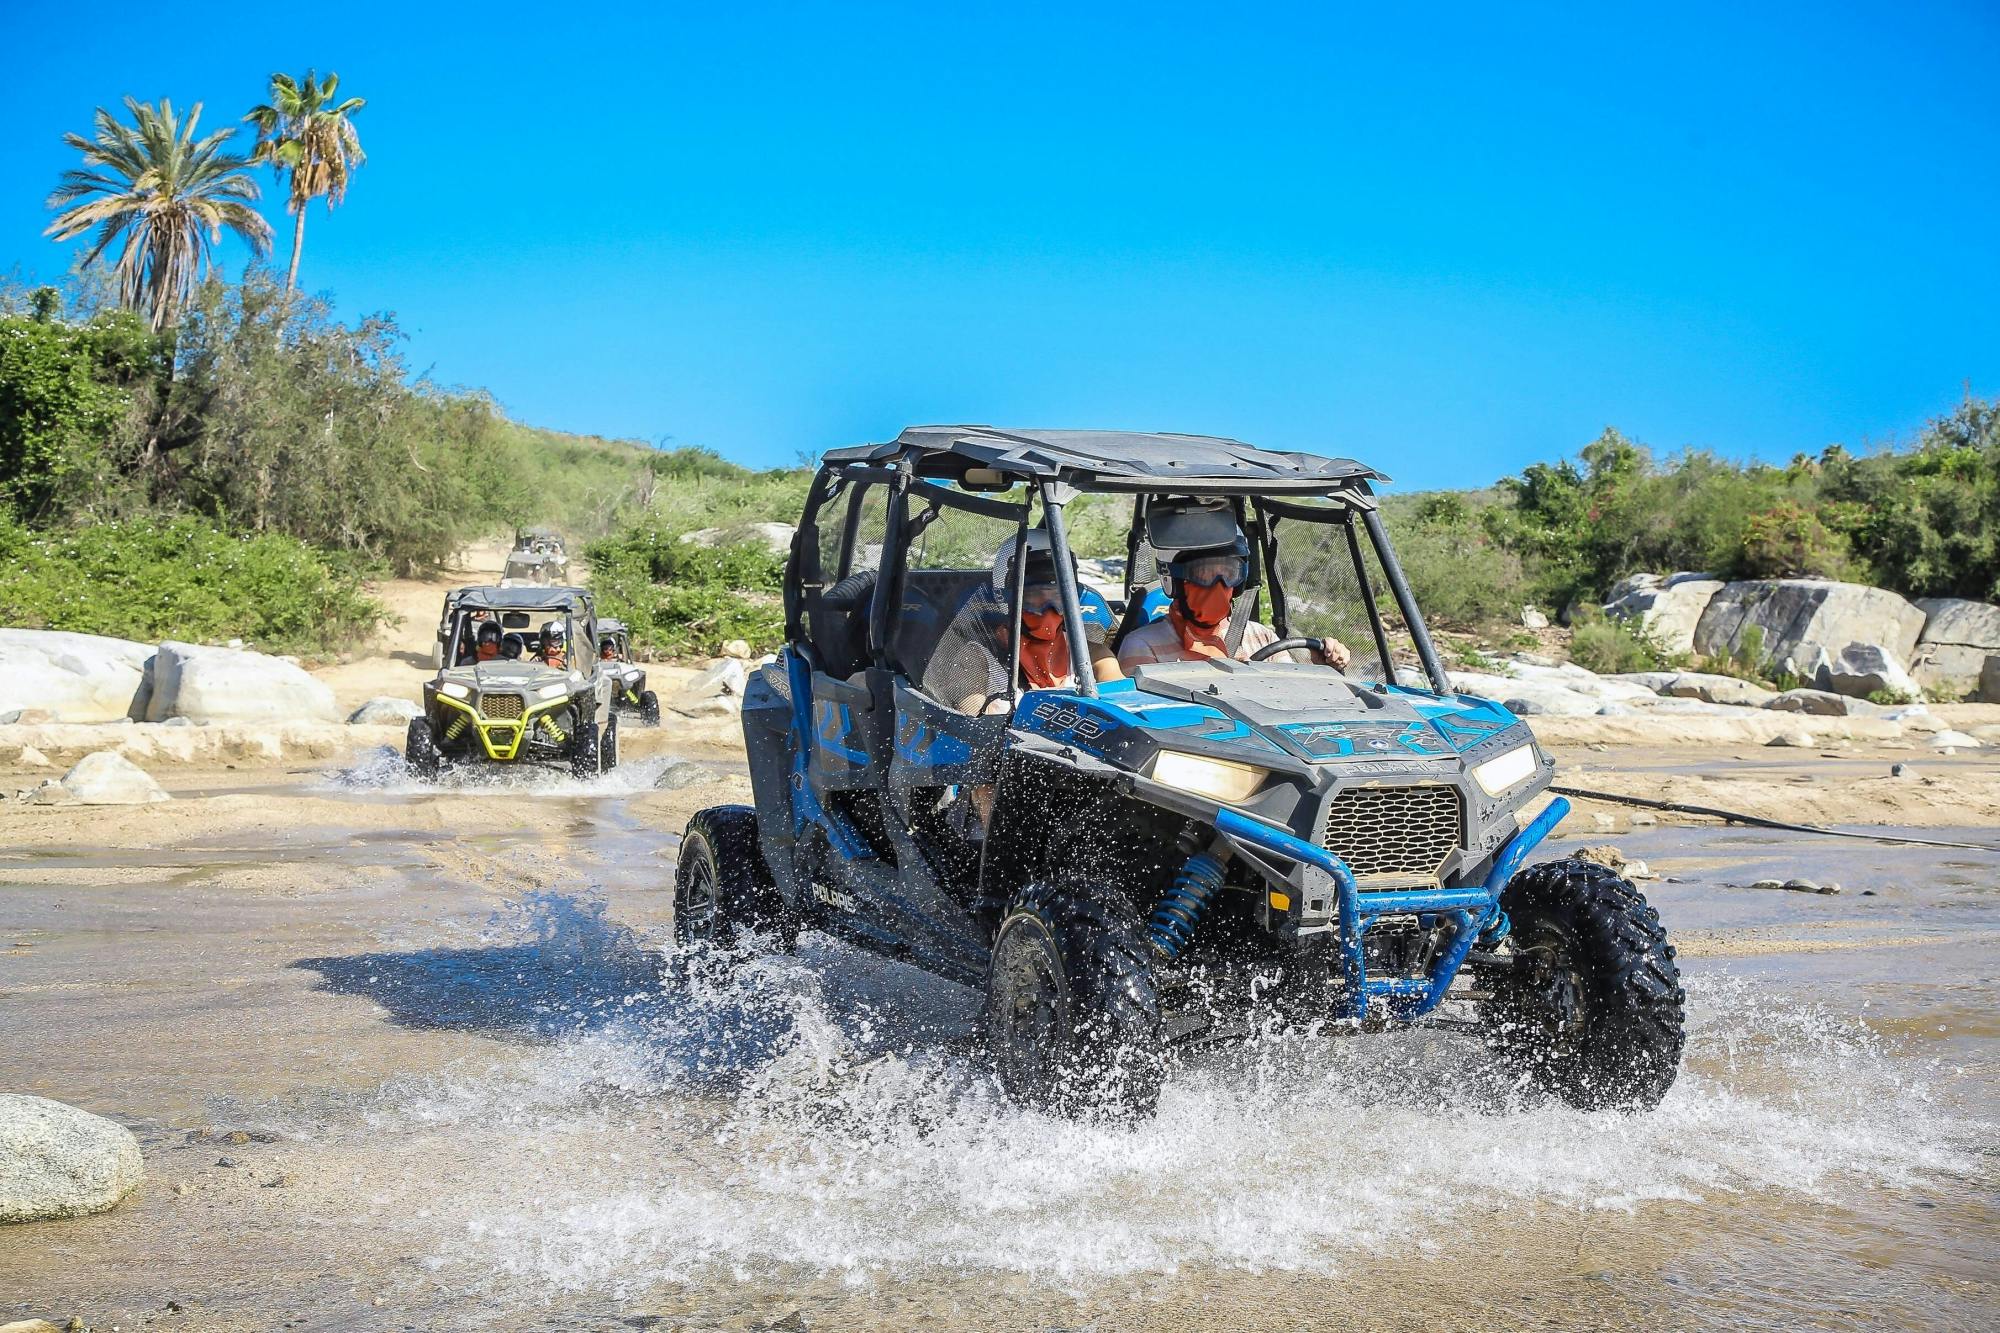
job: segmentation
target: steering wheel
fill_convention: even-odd
[[[1322,640],[1313,638],[1292,637],[1281,639],[1254,652],[1246,660],[1250,662],[1260,662],[1282,652],[1301,650],[1317,653],[1322,651]]]

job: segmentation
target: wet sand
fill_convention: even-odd
[[[698,751],[717,781],[656,793],[646,757],[586,791],[558,776],[515,787],[419,791],[378,755],[341,770],[165,770],[175,801],[136,808],[0,809],[0,1058],[9,1085],[112,1115],[139,1134],[149,1171],[140,1191],[109,1215],[0,1230],[0,1316],[82,1317],[95,1329],[491,1329],[818,1328],[1990,1327],[2000,1315],[1996,1257],[2000,853],[1885,847],[1707,825],[1630,827],[1625,811],[1579,810],[1566,844],[1614,842],[1666,878],[1644,885],[1681,945],[1693,1010],[1688,1067],[1664,1107],[1646,1116],[1587,1115],[1532,1101],[1501,1084],[1470,1036],[1441,1030],[1354,1040],[1287,1033],[1193,1059],[1175,1072],[1157,1121],[1135,1129],[1061,1124],[1004,1105],[969,1046],[975,995],[809,934],[799,952],[719,978],[671,950],[669,879],[679,828],[695,807],[749,796],[727,747]],[[1638,788],[1729,761],[1663,750],[1578,781]],[[1884,757],[1800,755],[1756,776],[1761,785]],[[1790,874],[1843,883],[1838,897],[1740,888]]]

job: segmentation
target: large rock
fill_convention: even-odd
[[[753,542],[761,544],[773,553],[781,556],[789,554],[796,531],[791,525],[778,522],[754,522],[744,524],[695,530],[682,535],[679,541],[709,547]]]
[[[1686,672],[1676,674],[1661,692],[1677,698],[1696,699],[1713,704],[1754,707],[1766,706],[1777,697],[1777,692],[1734,677],[1709,673]]]
[[[129,805],[168,800],[170,795],[148,774],[116,751],[106,750],[83,757],[59,780],[48,782],[26,793],[26,800],[35,804]]]
[[[421,706],[412,700],[390,696],[378,696],[369,700],[348,717],[348,723],[355,725],[387,725],[400,724],[423,715]]]
[[[1822,657],[1831,661],[1851,644],[1871,644],[1883,649],[1900,664],[1909,661],[1924,623],[1924,612],[1896,594],[1867,586],[1809,579],[1730,582],[1712,597],[1700,618],[1692,645],[1697,652],[1717,656],[1746,656],[1755,640],[1754,665],[1786,669],[1806,678],[1814,674]]]
[[[155,651],[150,646],[126,640],[79,633],[0,628],[0,713],[43,711],[64,722],[103,723],[125,718],[142,681],[145,664]]]
[[[199,722],[224,723],[259,722],[265,723],[336,722],[342,720],[331,689],[294,664],[256,652],[199,646],[171,641],[161,643],[152,661],[144,697],[144,721],[161,722],[178,715]]]
[[[117,1123],[56,1101],[28,1095],[0,1094],[0,1224],[82,1216],[107,1210],[122,1200],[141,1181],[144,1162],[134,1135]]]
[[[1924,692],[1898,661],[1879,645],[1868,643],[1849,643],[1832,659],[1822,658],[1815,673],[1814,684],[1818,689],[1858,698],[1868,698],[1879,693],[1889,695],[1900,701],[1921,699]]]
[[[1613,597],[1603,608],[1607,615],[1621,619],[1637,618],[1649,636],[1669,655],[1692,655],[1697,625],[1712,598],[1726,585],[1703,574],[1683,572],[1663,580],[1653,575],[1638,575],[1622,581],[1612,589]]]
[[[741,659],[726,656],[689,680],[679,693],[680,700],[689,701],[723,695],[742,696],[747,680],[747,666]]]
[[[2000,606],[1961,599],[1918,599],[1915,604],[1927,617],[1919,637],[1911,672],[1919,685],[1960,697],[1981,692],[1981,677],[1987,658],[2000,654]]]
[[[1975,698],[1981,702],[2000,703],[2000,654],[1985,657]]]

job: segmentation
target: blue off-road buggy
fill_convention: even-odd
[[[1683,1043],[1683,997],[1672,947],[1643,895],[1609,869],[1574,859],[1522,866],[1569,808],[1560,797],[1525,819],[1554,770],[1525,725],[1495,702],[1453,693],[1383,529],[1369,483],[1385,478],[1354,461],[1261,450],[1227,439],[1169,435],[929,426],[826,456],[809,493],[787,571],[787,647],[749,681],[742,715],[757,806],[705,809],[689,823],[676,876],[676,932],[683,941],[784,945],[807,924],[986,992],[986,1036],[1003,1085],[1021,1100],[1064,1111],[1152,1108],[1174,1046],[1243,1032],[1270,1019],[1366,1031],[1421,1022],[1476,1025],[1519,1079],[1582,1107],[1651,1107],[1675,1080]],[[1245,558],[1222,659],[1153,662],[1106,681],[1103,659],[1147,623],[1175,554],[1224,541]],[[1026,687],[1018,627],[1030,550],[1052,566],[1074,687]],[[1078,582],[1076,556],[1124,556],[1122,599]]]

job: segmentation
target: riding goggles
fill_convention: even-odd
[[[1248,562],[1246,558],[1234,555],[1200,557],[1189,561],[1175,561],[1168,564],[1168,571],[1175,579],[1192,586],[1205,588],[1223,584],[1234,590],[1243,587],[1248,578]]]
[[[1058,588],[1053,585],[1035,585],[1024,588],[1021,611],[1023,615],[1037,614],[1060,609],[1060,596]]]

